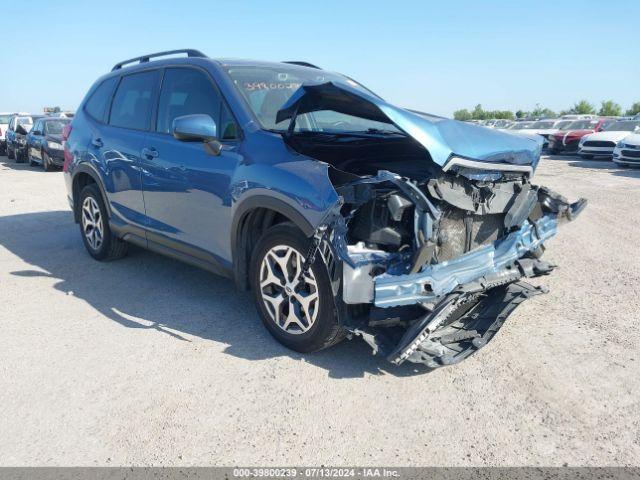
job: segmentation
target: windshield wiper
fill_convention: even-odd
[[[388,130],[373,128],[369,128],[365,131],[361,131],[355,132],[352,133],[362,133],[380,135],[404,135],[402,132],[398,131]]]

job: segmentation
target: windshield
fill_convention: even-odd
[[[278,67],[262,66],[240,66],[227,68],[228,74],[264,129],[282,132],[286,131],[290,123],[289,119],[276,124],[276,114],[284,104],[303,83],[317,83],[330,82],[342,83],[361,90],[371,95],[370,91],[358,83],[343,76],[317,69],[297,67],[284,64]],[[328,110],[323,110],[298,115],[296,119],[295,131],[340,133],[349,132],[375,133],[384,132],[400,132],[395,126],[389,123],[383,123]]]
[[[45,133],[50,134],[61,134],[64,126],[69,123],[69,121],[59,120],[49,121],[45,122]]]
[[[569,125],[573,123],[573,120],[565,120],[560,122],[556,125],[556,127],[557,129],[562,130],[566,130]]]
[[[554,121],[538,121],[533,124],[531,128],[538,129],[546,129],[553,128]]]
[[[531,128],[532,122],[519,122],[510,127],[510,129],[515,130],[521,130]]]
[[[595,120],[578,120],[580,121],[575,121],[571,123],[565,128],[562,130],[573,130],[594,129],[599,121]]]
[[[10,122],[11,116],[12,115],[0,115],[0,124],[7,124]]]
[[[17,125],[32,125],[33,123],[33,121],[31,117],[21,117],[17,119]]]
[[[612,124],[603,129],[603,131],[630,131],[630,132],[634,131],[640,127],[640,121],[619,121]]]

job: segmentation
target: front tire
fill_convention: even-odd
[[[43,168],[46,172],[52,171],[52,165],[47,153],[43,150],[41,156]]]
[[[302,267],[309,248],[310,242],[294,224],[284,223],[272,227],[265,231],[255,247],[251,261],[250,278],[254,298],[258,312],[265,326],[274,338],[290,349],[304,353],[317,351],[330,347],[344,338],[344,331],[339,323],[327,270],[319,253],[306,274],[301,275]]]
[[[122,257],[126,255],[128,247],[128,243],[118,238],[110,229],[105,205],[101,194],[96,184],[89,184],[81,191],[78,205],[80,209],[80,230],[84,245],[89,253],[94,259],[102,261],[114,260]]]
[[[7,153],[8,160],[9,159],[15,159],[15,155],[14,151],[9,148],[9,146],[6,147]]]

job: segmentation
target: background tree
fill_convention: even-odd
[[[625,114],[628,116],[632,116],[636,115],[640,113],[640,102],[635,102],[631,107],[631,108],[627,110]]]
[[[596,114],[595,107],[586,100],[582,100],[577,103],[571,108],[570,112],[576,114]]]
[[[620,105],[616,103],[613,100],[601,101],[601,107],[598,114],[604,116],[620,116],[622,113],[622,109]]]
[[[454,119],[463,121],[470,120],[473,118],[471,112],[470,112],[466,109],[459,109],[461,110],[456,110],[453,115]]]
[[[484,110],[479,103],[472,111],[465,109],[456,110],[453,117],[457,120],[468,120],[505,119],[514,119],[514,112],[507,110],[498,110],[490,111]]]
[[[548,108],[544,107],[543,108],[540,104],[536,104],[536,108],[530,113],[531,116],[537,118],[553,118],[557,117],[557,113],[553,111]]]
[[[492,111],[486,112],[487,116],[487,118],[502,119],[507,119],[511,120],[515,118],[514,114],[512,111],[504,110],[505,111],[495,110],[497,111]]]
[[[515,114],[516,118],[521,119],[526,117],[527,115],[527,113],[526,112],[522,110],[517,110]]]
[[[472,118],[478,120],[482,120],[486,119],[486,114],[481,105],[482,104],[478,104],[474,109],[472,112]]]

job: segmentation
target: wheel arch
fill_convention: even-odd
[[[79,211],[78,204],[80,193],[85,186],[91,183],[97,184],[104,201],[105,206],[109,218],[111,218],[111,211],[106,192],[99,173],[95,168],[86,163],[82,163],[76,167],[73,175],[72,184],[73,205],[74,219],[77,224],[79,221]]]
[[[242,290],[249,290],[249,265],[253,248],[258,239],[266,229],[274,225],[285,222],[290,222],[297,226],[306,237],[313,235],[315,229],[306,217],[292,206],[282,200],[266,195],[255,195],[245,200],[236,208],[231,227],[231,243],[234,279],[237,287]]]

